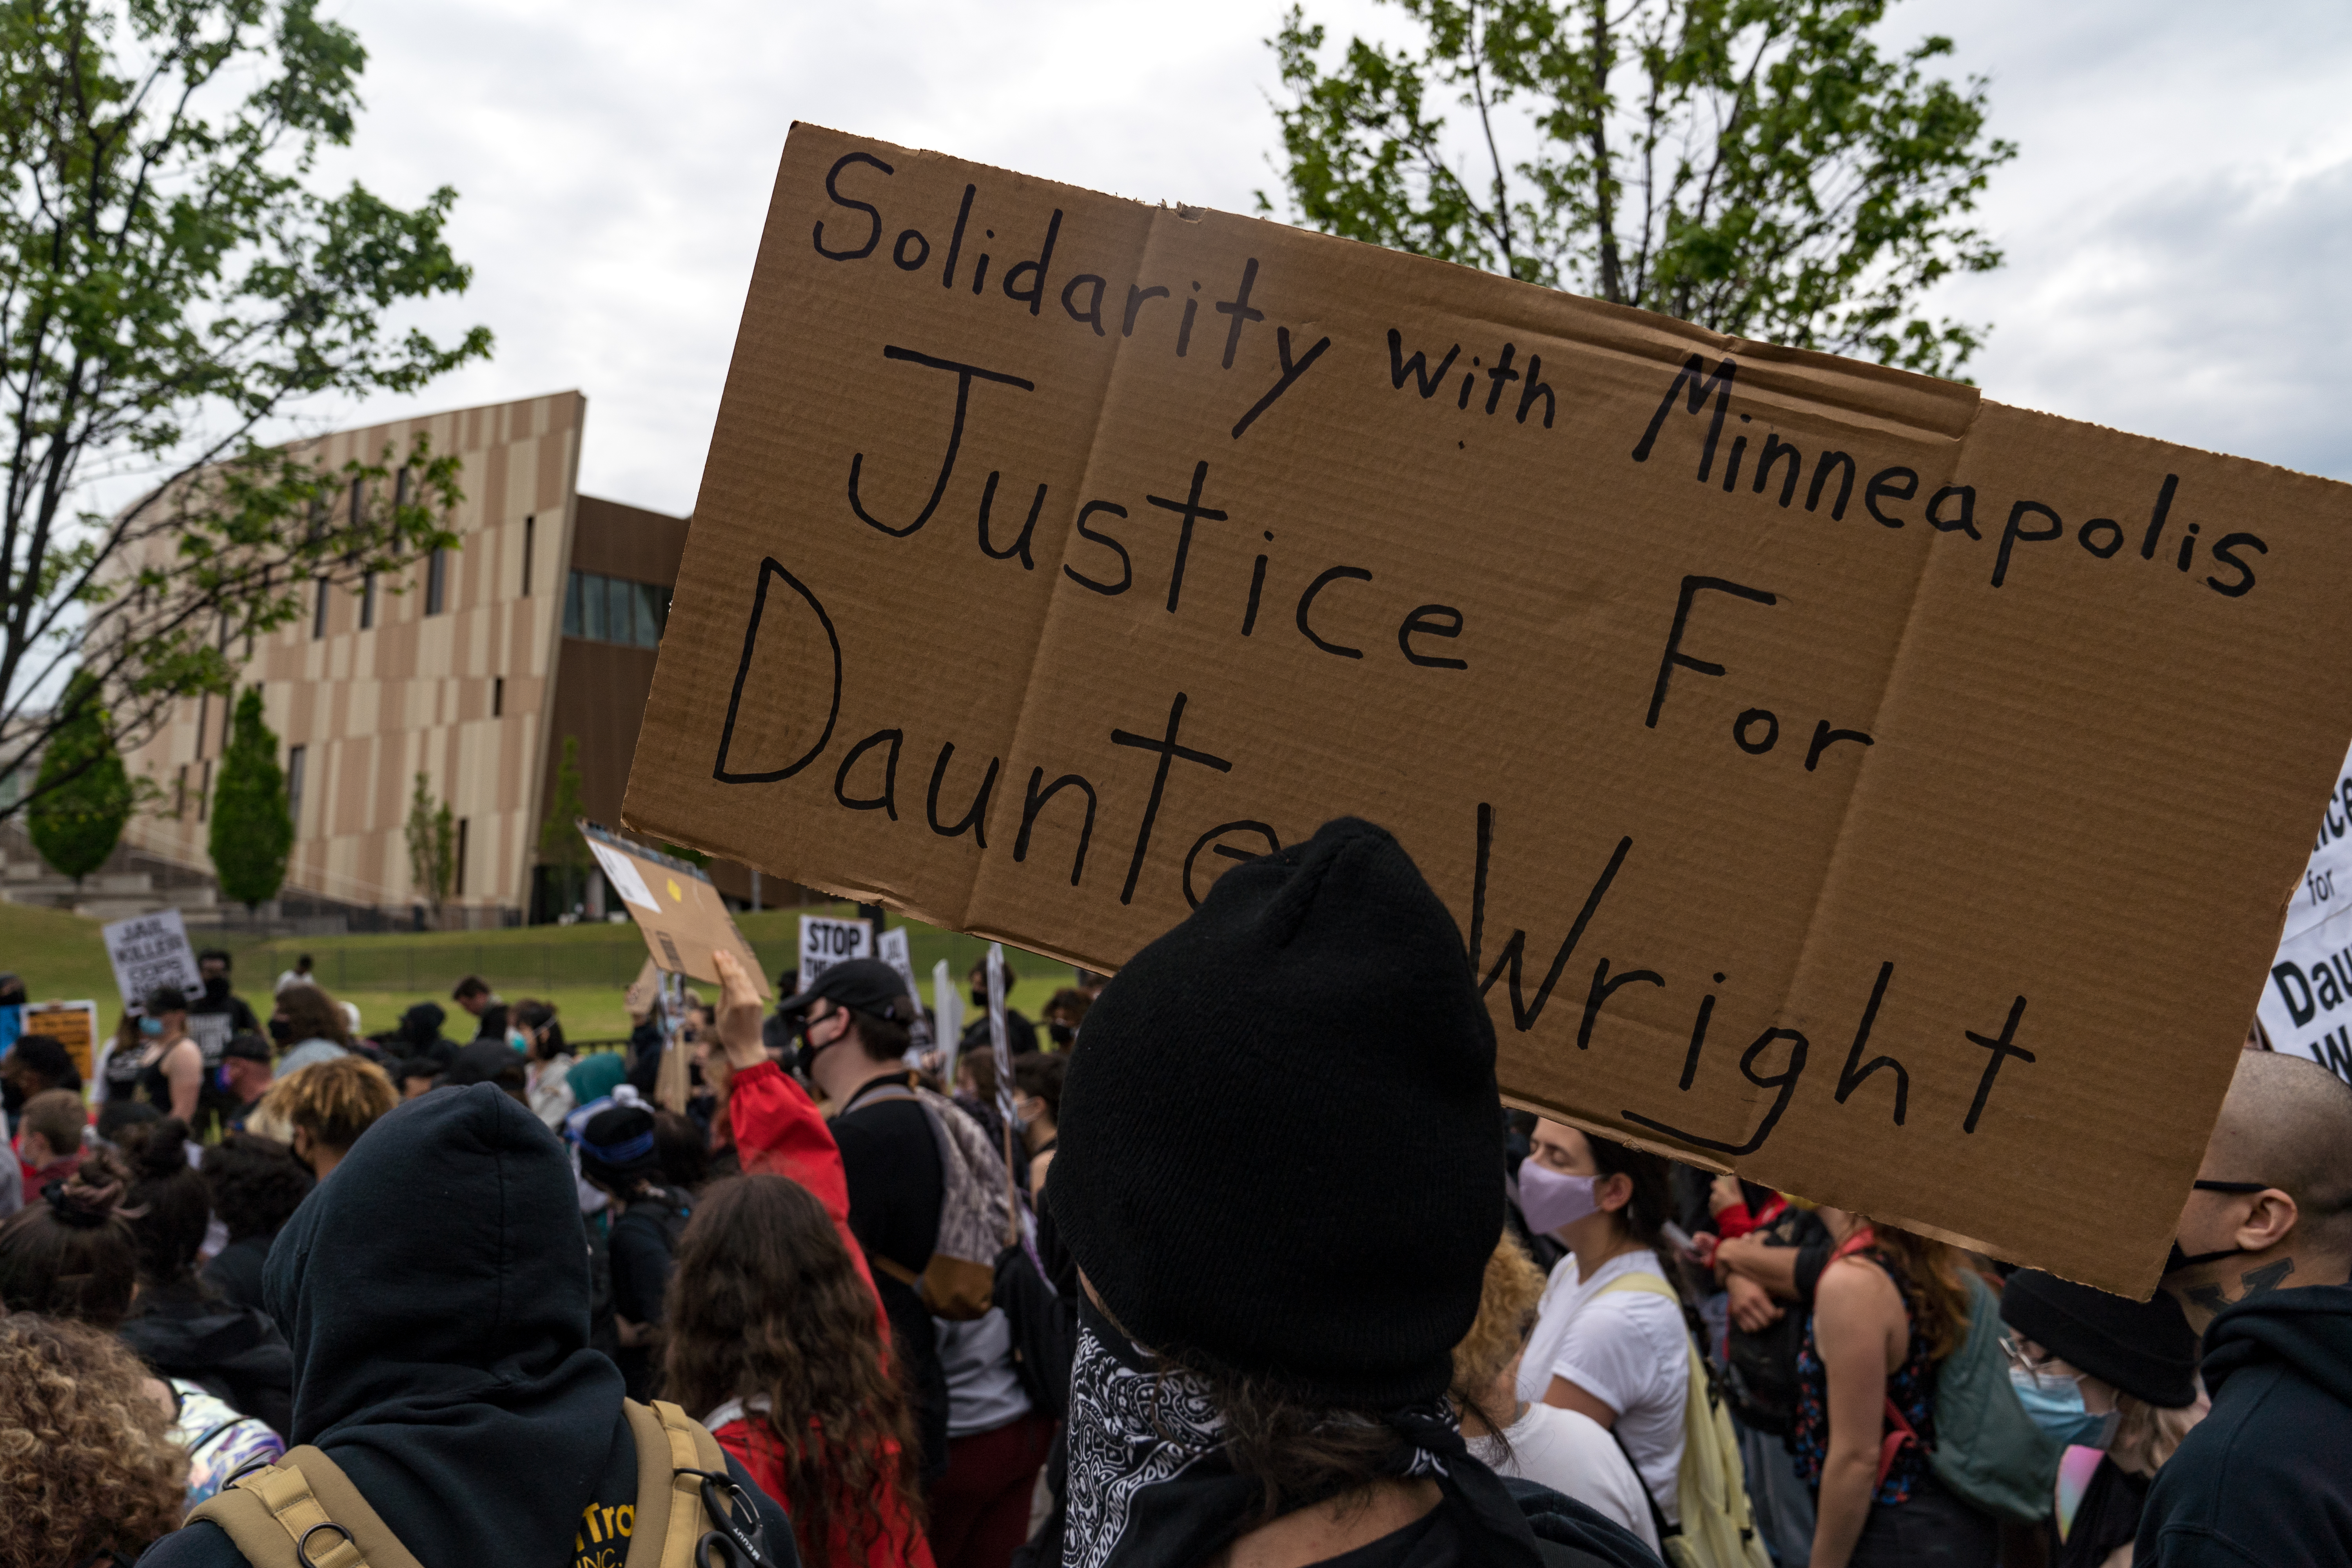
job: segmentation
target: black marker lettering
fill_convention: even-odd
[[[1346,566],[1334,566],[1317,577],[1309,585],[1299,600],[1296,617],[1298,629],[1307,639],[1325,652],[1346,658],[1360,659],[1363,656],[1362,650],[1328,642],[1315,633],[1309,622],[1309,613],[1318,595],[1331,583],[1343,578],[1369,582],[1372,581],[1372,574],[1367,570]]]
[[[1034,768],[1025,789],[1023,813],[1013,857],[1017,863],[1025,860],[1035,819],[1055,795],[1066,787],[1076,786],[1086,796],[1086,809],[1069,881],[1074,888],[1079,884],[1097,805],[1096,791],[1087,780],[1075,773],[1063,774],[1042,791],[1043,767]]]
[[[1900,1062],[1890,1056],[1879,1055],[1865,1065],[1861,1062],[1895,966],[1892,961],[1883,963],[1838,1082],[1834,1099],[1842,1106],[1859,1087],[1879,1069],[1891,1068],[1895,1075],[1893,1121],[1897,1127],[1904,1124],[1907,1104],[1908,1073]]]
[[[1290,352],[1290,338],[1287,327],[1277,327],[1277,347],[1281,374],[1275,385],[1252,406],[1233,427],[1231,437],[1236,440],[1300,377],[1330,345],[1331,340],[1328,335],[1320,339],[1294,364]]]
[[[824,225],[820,219],[814,227],[813,239],[817,253],[833,261],[858,260],[871,254],[877,246],[883,225],[877,207],[841,195],[835,183],[842,171],[852,163],[864,163],[879,169],[886,176],[895,173],[890,165],[865,152],[852,152],[842,156],[829,170],[824,182],[827,195],[835,205],[867,215],[869,232],[860,247],[840,250],[827,248],[824,240]]]
[[[929,355],[898,346],[885,346],[884,357],[954,372],[958,378],[956,402],[951,427],[940,473],[928,500],[913,522],[895,529],[865,511],[859,494],[863,453],[854,454],[848,482],[848,500],[856,516],[876,529],[893,537],[907,537],[925,525],[940,503],[952,472],[964,427],[971,388],[975,378],[1013,386],[1024,391],[1034,390],[1033,383],[1025,379]]]
[[[1710,992],[1704,996],[1697,1010],[1678,1085],[1680,1090],[1686,1091],[1692,1087],[1701,1058],[1712,1012],[1717,999],[1715,994]]]
[[[1115,537],[1095,531],[1087,526],[1087,520],[1098,511],[1124,518],[1128,515],[1126,509],[1109,501],[1095,500],[1087,503],[1082,508],[1076,523],[1076,532],[1089,541],[1108,546],[1118,554],[1122,565],[1122,576],[1116,584],[1106,584],[1083,575],[1066,563],[1063,567],[1066,575],[1077,584],[1105,596],[1115,596],[1127,591],[1132,584],[1133,575],[1131,561],[1126,548]]]
[[[1201,851],[1227,833],[1247,830],[1260,834],[1267,843],[1266,855],[1279,853],[1281,846],[1273,829],[1265,823],[1251,820],[1239,820],[1218,825],[1202,835],[1188,852],[1182,867],[1182,888],[1190,908],[1198,909],[1201,900],[1192,890],[1192,874],[1194,864]],[[1241,861],[1262,858],[1217,843],[1213,852],[1220,857]]]
[[[1905,525],[1906,519],[1886,514],[1878,504],[1882,497],[1906,501],[1916,496],[1917,488],[1917,474],[1907,468],[1890,468],[1874,475],[1865,489],[1865,507],[1871,516],[1885,527],[1898,529]],[[1899,479],[1900,489],[1895,482]]]
[[[1159,761],[1120,898],[1122,904],[1129,904],[1146,856],[1172,761],[1179,758],[1229,773],[1233,763],[1205,752],[1182,747],[1177,742],[1188,696],[1180,690],[1173,699],[1163,738],[1154,740],[1117,729],[1110,733],[1114,744],[1157,752]]]
[[[903,730],[887,728],[863,739],[846,753],[836,773],[835,793],[837,804],[850,810],[885,810],[890,821],[898,820],[895,802],[895,777],[903,742]],[[851,797],[845,793],[848,777],[857,762],[872,748],[887,742],[888,749],[885,761],[884,786],[881,795],[871,797]]]
[[[2242,596],[2254,585],[2254,573],[2234,552],[2241,547],[2250,547],[2257,552],[2267,554],[2267,546],[2259,537],[2246,532],[2235,532],[2222,536],[2211,548],[2212,557],[2240,575],[2236,584],[2227,584],[2210,575],[2205,581],[2209,586],[2226,596]]]
[[[1215,303],[1214,310],[1230,317],[1228,335],[1222,360],[1223,368],[1229,370],[1233,367],[1242,332],[1245,323],[1264,321],[1264,312],[1250,306],[1248,301],[1259,267],[1257,258],[1247,258],[1234,300]]]
[[[1688,386],[1688,413],[1695,416],[1703,410],[1708,392],[1715,392],[1715,405],[1696,477],[1702,483],[1709,479],[1717,444],[1726,416],[1737,364],[1728,355],[1722,360],[1713,376],[1706,375],[1702,356],[1693,353],[1668,389],[1631,457],[1633,461],[1645,463],[1665,419],[1673,410],[1677,395]]]
[[[2145,533],[2140,552],[2144,560],[2152,560],[2176,492],[2179,480],[2178,475],[2167,474],[2152,510],[2151,518]]]
[[[893,254],[894,264],[903,270],[917,271],[926,265],[931,249],[928,239],[917,229],[909,228],[903,231],[894,244]],[[911,239],[921,248],[910,259],[908,254],[908,245]]]
[[[1414,635],[1427,635],[1449,638],[1459,637],[1463,625],[1463,613],[1454,607],[1433,604],[1421,605],[1410,612],[1398,629],[1398,644],[1406,659],[1413,665],[1427,668],[1466,669],[1466,660],[1416,653],[1409,641]],[[1439,621],[1436,616],[1449,617]]]
[[[943,268],[942,287],[952,288],[957,262],[976,191],[976,185],[968,184],[962,195]]]
[[[1784,442],[1774,434],[1768,434],[1752,484],[1753,493],[1762,494],[1768,489],[1770,474],[1774,464],[1785,458],[1786,464],[1779,504],[1784,510],[1791,505],[1802,462],[1801,448],[1793,443]]]
[[[1798,1031],[1777,1027],[1766,1030],[1744,1053],[1740,1062],[1741,1074],[1758,1088],[1777,1089],[1780,1092],[1753,1135],[1744,1143],[1737,1144],[1704,1138],[1628,1110],[1621,1113],[1624,1120],[1676,1139],[1690,1145],[1736,1156],[1749,1154],[1761,1148],[1788,1106],[1801,1075],[1809,1046],[1805,1036]],[[1759,1075],[1754,1069],[1755,1059],[1775,1040],[1784,1038],[1791,1044],[1787,1066],[1778,1074]]]
[[[1101,308],[1108,280],[1097,275],[1081,274],[1073,278],[1062,291],[1061,301],[1066,312],[1072,320],[1087,324],[1098,338],[1107,334],[1101,319]],[[1074,301],[1074,296],[1083,285],[1092,285],[1087,309],[1080,310]]]
[[[2013,1004],[1999,1038],[1989,1038],[1971,1031],[1966,1032],[1966,1038],[1991,1052],[1963,1125],[1963,1133],[1974,1133],[2003,1061],[2010,1057],[2015,1057],[2030,1064],[2036,1059],[2033,1053],[2012,1044],[2016,1029],[2026,1005],[2026,998],[2020,994]]]
[[[1831,471],[1835,468],[1840,473],[1838,495],[1832,510],[1832,521],[1843,520],[1856,476],[1855,461],[1847,453],[1824,450],[1817,459],[1813,476],[1808,489],[1806,505],[1809,512],[1816,510]]]
[[[1003,275],[1001,285],[1004,296],[1018,302],[1025,301],[1033,317],[1038,316],[1046,286],[1046,279],[1064,212],[1053,208],[1039,256],[1034,260],[1024,260],[1008,268]],[[1019,283],[1024,273],[1034,273],[1032,281],[1024,287]]]
[[[952,742],[943,744],[937,760],[927,796],[927,819],[932,831],[940,837],[954,837],[971,831],[980,848],[985,849],[984,817],[987,805],[998,775],[1001,759],[992,757],[988,765],[983,781],[971,806],[963,817],[952,826],[942,825],[938,815],[939,797],[946,772],[955,749]]]
[[[1588,1049],[1598,1015],[1608,999],[1619,988],[1636,982],[1660,986],[1665,984],[1662,975],[1646,970],[1633,970],[1613,977],[1610,975],[1610,961],[1604,957],[1598,964],[1582,1014],[1576,1044],[1579,1049]]]
[[[2118,552],[2125,541],[2124,530],[2114,519],[2095,518],[2084,523],[2077,532],[2077,541],[2084,550],[2102,560],[2111,558]],[[2094,542],[2095,533],[2099,537],[2100,542]]]
[[[1479,985],[1483,997],[1507,968],[1509,974],[1509,996],[1515,1028],[1523,1034],[1533,1028],[1584,931],[1628,857],[1633,840],[1622,837],[1608,862],[1592,885],[1587,898],[1530,1001],[1523,995],[1523,968],[1527,932],[1517,929]],[[1474,976],[1479,966],[1493,819],[1492,805],[1481,803],[1478,818],[1478,850],[1474,882],[1471,957]]]
[[[1541,362],[1540,355],[1531,355],[1525,382],[1517,404],[1516,417],[1517,423],[1525,425],[1535,399],[1539,395],[1543,398],[1545,410],[1542,422],[1545,428],[1552,428],[1556,409],[1556,401],[1552,388],[1539,379]]]
[[[1034,569],[1030,543],[1047,494],[1048,485],[1039,484],[1022,532],[1011,547],[1000,551],[992,546],[990,531],[991,512],[1000,477],[999,472],[992,469],[985,485],[978,514],[978,532],[980,548],[987,557],[1000,560],[1019,557],[1025,571]]]
[[[1507,342],[1503,347],[1495,366],[1490,368],[1486,373],[1492,384],[1485,407],[1486,415],[1491,416],[1496,412],[1506,384],[1521,380],[1521,373],[1510,368],[1516,351],[1515,345]]]
[[[844,662],[839,636],[825,609],[811,590],[771,556],[761,561],[741,651],[720,736],[712,775],[716,781],[728,784],[776,782],[793,776],[815,760],[828,744],[840,711]],[[754,772],[731,772],[728,766],[733,735],[764,615],[769,587],[772,579],[780,579],[800,595],[827,635],[832,658],[830,703],[827,717],[817,740],[796,760],[777,769]]]
[[[1939,531],[1948,532],[1958,531],[1967,533],[1971,539],[1982,539],[1973,523],[1973,512],[1976,491],[1972,486],[1947,486],[1937,491],[1928,503],[1926,521]],[[1943,513],[1944,503],[1950,498],[1958,498],[1958,510],[1957,517],[1948,518]]]
[[[1722,676],[1724,666],[1697,659],[1680,652],[1682,640],[1696,593],[1703,590],[1725,593],[1752,602],[1772,606],[1778,602],[1775,594],[1719,579],[1688,574],[1682,581],[1678,602],[1644,726],[1654,728],[1668,690],[1673,670],[1679,666],[1708,676]]]
[[[1181,521],[1178,543],[1171,576],[1167,609],[1171,614],[1177,611],[1195,519],[1204,518],[1213,521],[1225,521],[1228,514],[1224,511],[1202,507],[1200,503],[1208,465],[1205,459],[1197,462],[1192,478],[1189,497],[1181,502],[1153,495],[1146,495],[1148,505],[1180,513]]]
[[[1122,336],[1132,337],[1139,310],[1144,303],[1154,298],[1168,298],[1171,290],[1162,285],[1147,288],[1130,284],[1124,317]]]
[[[1458,343],[1448,350],[1443,361],[1432,371],[1427,371],[1424,353],[1417,349],[1409,360],[1403,357],[1401,332],[1392,327],[1387,334],[1391,361],[1392,384],[1402,391],[1408,373],[1413,377],[1419,395],[1425,400],[1431,398],[1442,384],[1459,353]]]
[[[1874,744],[1873,737],[1861,731],[1832,729],[1827,720],[1819,721],[1808,751],[1805,771],[1815,771],[1822,754],[1830,745],[1842,742],[1853,742],[1867,747]]]
[[[2013,504],[2002,534],[1990,584],[1997,588],[2003,584],[2014,543],[2020,542],[2045,542],[2062,537],[2064,531],[2063,521],[2053,510],[2037,501],[2020,500]],[[2027,513],[2036,513],[2047,521],[2047,528],[2028,530],[2020,525]]]
[[[1257,617],[1268,560],[1268,555],[1261,553],[1256,556],[1241,636],[1251,637]]]

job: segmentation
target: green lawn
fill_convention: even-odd
[[[621,995],[646,959],[646,947],[633,924],[531,927],[493,931],[316,937],[260,942],[233,934],[194,937],[198,946],[218,945],[234,952],[237,990],[259,1010],[276,977],[301,952],[312,955],[317,978],[333,995],[359,1005],[367,1032],[388,1026],[410,1004],[430,999],[455,1012],[448,992],[462,974],[478,973],[509,1001],[532,996],[555,1003],[568,1036],[582,1040],[617,1037],[628,1030]],[[0,966],[23,975],[32,1000],[96,1000],[102,1029],[113,1026],[119,1002],[97,922],[60,911],[0,904]],[[987,950],[982,940],[895,918],[907,928],[917,973],[929,1002],[931,965],[946,958],[959,976]],[[795,959],[800,910],[738,917],[772,986],[777,971]],[[1013,1005],[1035,1018],[1053,992],[1071,983],[1068,966],[1027,953],[1007,952],[1019,979]],[[806,912],[854,914],[848,905],[832,905]]]

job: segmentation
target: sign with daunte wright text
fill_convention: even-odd
[[[2352,704],[2308,679],[2309,653],[2352,623],[2352,489],[1990,402],[1969,387],[1757,342],[1430,260],[1211,211],[1141,205],[803,124],[785,147],[625,807],[639,831],[1105,971],[1184,917],[1224,870],[1352,813],[1391,828],[1454,910],[1496,1026],[1506,1096],[1607,1133],[2131,1293],[2152,1287],[2310,847],[2309,809],[2352,737]]]

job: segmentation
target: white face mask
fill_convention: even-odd
[[[1591,1175],[1572,1175],[1550,1170],[1531,1157],[1521,1163],[1518,1177],[1521,1210],[1531,1231],[1545,1235],[1595,1213],[1599,1206],[1593,1192],[1598,1179]]]

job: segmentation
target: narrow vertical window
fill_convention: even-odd
[[[567,637],[581,637],[585,636],[583,574],[575,570],[569,574],[564,599],[562,634]]]
[[[175,819],[184,820],[186,803],[186,789],[188,764],[183,763],[178,768],[175,781],[173,816]]]
[[[454,894],[462,898],[466,892],[466,879],[469,830],[468,819],[459,818],[456,826],[456,835],[454,877]]]
[[[200,694],[198,721],[195,729],[195,756],[200,760],[204,757],[205,742],[209,723],[209,693]]]
[[[212,763],[207,761],[202,763],[202,774],[197,801],[197,819],[200,823],[208,819],[208,796]]]
[[[313,640],[322,639],[326,634],[330,582],[324,575],[316,579],[316,601],[311,631]]]
[[[363,574],[362,585],[359,626],[361,630],[372,629],[375,622],[377,594],[376,574],[371,572]]]
[[[535,535],[535,516],[527,515],[524,521],[520,586],[520,596],[529,597],[531,593]]]
[[[294,826],[296,837],[299,837],[305,777],[306,746],[297,745],[288,749],[286,773],[289,816]]]
[[[660,605],[661,589],[654,584],[639,584],[631,585],[636,600],[635,639],[639,646],[650,648],[658,647],[662,630]]]
[[[608,639],[607,597],[605,591],[607,579],[593,574],[583,574],[584,616],[584,628],[583,636],[591,640],[604,641]]]
[[[504,682],[502,678],[493,678],[491,713],[492,718],[502,717]]]

